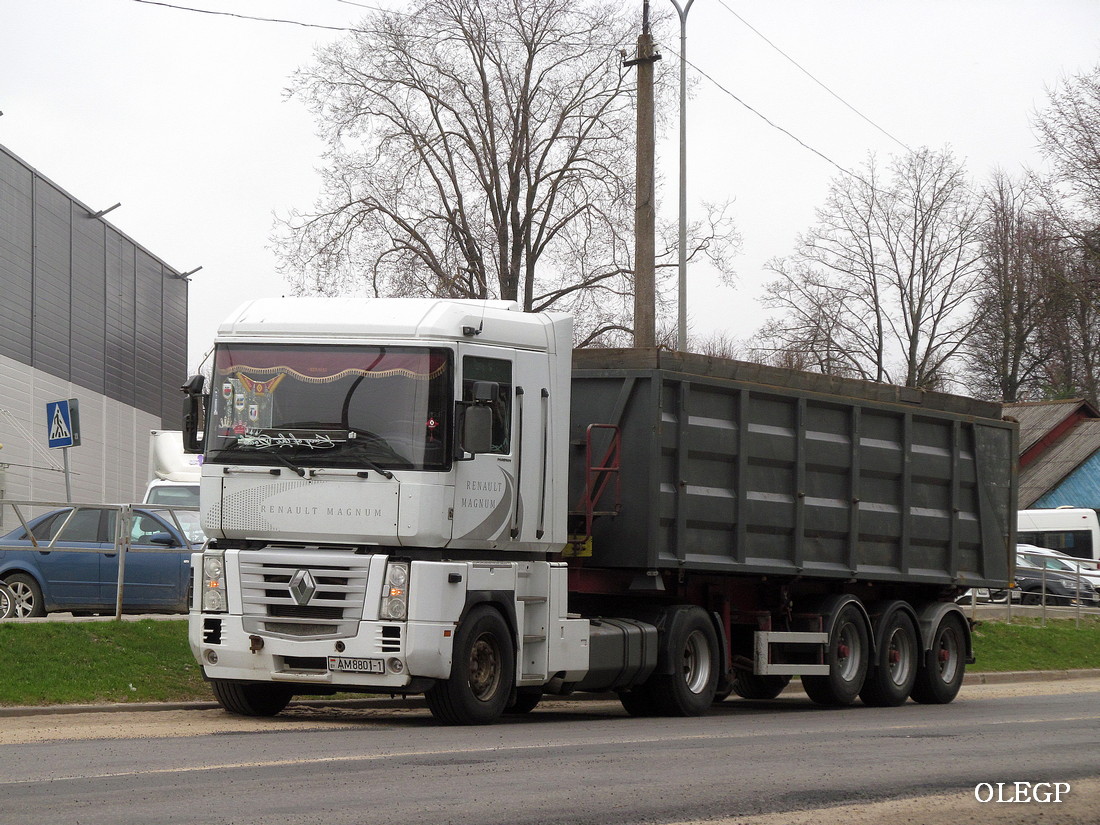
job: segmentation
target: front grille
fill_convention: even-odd
[[[272,549],[243,552],[237,558],[242,593],[245,631],[301,638],[323,638],[354,634],[363,613],[370,559],[363,556],[297,548],[291,551]],[[304,572],[313,585],[312,593],[305,588],[292,589],[292,580]]]

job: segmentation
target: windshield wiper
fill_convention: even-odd
[[[307,472],[304,468],[300,467],[292,462],[280,453],[272,451],[266,454],[274,457],[303,478],[307,476]]]

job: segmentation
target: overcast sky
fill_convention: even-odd
[[[699,78],[688,108],[689,213],[700,200],[733,200],[736,220],[745,241],[736,289],[721,288],[701,266],[689,273],[689,317],[694,332],[746,338],[760,325],[759,297],[769,258],[790,253],[796,234],[810,227],[838,166],[856,170],[872,150],[883,159],[907,146],[951,147],[979,185],[996,166],[1012,172],[1038,163],[1031,120],[1050,86],[1100,63],[1100,1],[1091,0],[696,0],[689,14],[687,59],[712,79]],[[309,62],[316,46],[343,36],[337,31],[198,13],[134,0],[0,0],[0,143],[88,206],[100,209],[122,202],[108,220],[180,272],[202,267],[190,283],[190,366],[196,367],[222,318],[246,298],[285,294],[269,245],[274,215],[311,205],[317,193],[321,147],[304,106],[282,94],[292,70]],[[365,10],[346,0],[181,0],[178,5],[328,26],[354,26]],[[676,214],[677,129],[675,119],[657,148],[663,174],[662,211]],[[665,61],[679,61],[678,28],[661,46]],[[800,145],[758,115],[786,129],[815,151]],[[387,8],[404,9],[402,0],[388,0]]]

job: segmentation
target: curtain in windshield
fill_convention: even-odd
[[[448,425],[453,402],[451,357],[449,350],[407,347],[292,345],[277,347],[253,345],[218,345],[213,381],[210,450],[211,460],[261,463],[308,462],[310,466],[356,466],[367,462],[391,469],[445,469],[450,460]]]

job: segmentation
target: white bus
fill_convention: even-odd
[[[1056,550],[1092,562],[1092,567],[1097,567],[1097,561],[1100,557],[1100,521],[1094,509],[1061,507],[1052,509],[1018,510],[1017,542]]]

